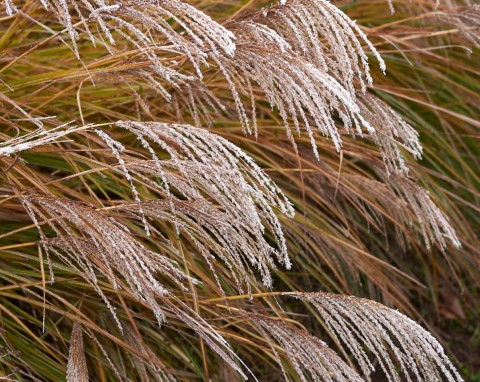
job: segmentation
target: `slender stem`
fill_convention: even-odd
[[[273,292],[264,292],[252,294],[229,296],[218,298],[208,299],[200,301],[200,303],[206,304],[224,301],[227,300],[231,300],[248,299],[258,297],[268,297],[284,295],[292,295],[298,292],[285,292],[275,291],[277,292],[271,291]]]

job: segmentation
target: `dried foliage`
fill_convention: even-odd
[[[479,44],[479,7],[475,5],[416,2],[332,4],[327,0],[231,3],[223,1],[131,0],[5,0],[0,11],[0,312],[2,319],[0,369],[1,380],[65,380],[174,381],[178,380],[397,381],[463,381],[439,341],[428,330],[437,326],[436,316],[467,318],[478,306],[473,286],[480,282],[478,240],[478,134],[478,72],[473,64]]]

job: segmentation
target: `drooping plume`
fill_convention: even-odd
[[[120,330],[123,330],[114,306],[103,292],[99,284],[97,273],[104,275],[115,289],[128,289],[137,300],[152,310],[159,324],[165,323],[166,317],[165,310],[175,316],[198,334],[221,358],[242,375],[245,376],[241,368],[237,363],[238,358],[224,338],[209,324],[187,305],[179,300],[170,290],[167,283],[178,290],[188,290],[182,285],[189,277],[178,268],[176,262],[170,258],[150,250],[134,238],[129,229],[109,214],[82,203],[46,196],[23,194],[22,203],[40,232],[41,242],[46,252],[56,256],[78,272],[97,292],[102,298],[112,314]],[[48,238],[41,228],[41,223],[46,223],[58,237]],[[160,275],[163,283],[158,280]],[[197,282],[191,278],[192,283]]]
[[[274,30],[263,25],[252,22],[240,22],[231,26],[237,37],[238,45],[234,58],[223,58],[222,69],[230,85],[245,132],[251,132],[250,121],[247,114],[247,110],[240,97],[240,93],[250,98],[250,103],[254,105],[255,99],[251,89],[253,82],[260,86],[273,109],[276,107],[293,142],[291,120],[295,129],[299,132],[302,122],[311,140],[313,149],[317,156],[314,134],[314,128],[324,135],[331,138],[336,149],[341,150],[341,138],[334,117],[339,116],[346,130],[352,133],[362,134],[362,129],[373,131],[368,122],[363,118],[355,97],[332,76],[311,63],[307,62],[289,48],[288,42]],[[256,134],[255,110],[252,110],[253,128]]]
[[[77,131],[90,128],[87,126],[83,126],[79,127],[75,126],[69,126],[72,124],[69,123],[49,129],[40,128],[30,133],[16,137],[0,143],[0,155],[9,156],[16,153],[27,150],[31,150],[32,148],[50,143],[55,141],[62,137],[63,137]]]
[[[138,140],[153,158],[149,161],[141,160],[117,151],[116,155],[127,178],[134,184],[136,179],[145,182],[160,192],[161,200],[145,201],[123,206],[127,210],[138,213],[142,216],[169,221],[177,227],[178,231],[187,235],[204,257],[212,270],[212,252],[223,260],[234,275],[240,291],[243,283],[249,287],[249,265],[253,266],[260,272],[265,286],[272,288],[270,269],[275,267],[274,258],[288,268],[290,264],[284,237],[275,209],[289,216],[293,216],[293,209],[284,195],[263,171],[237,147],[226,140],[207,131],[189,126],[160,123],[144,123],[124,121],[116,125],[133,133]],[[267,230],[273,236],[276,246],[272,246],[264,237]],[[100,136],[112,144],[102,131]],[[156,177],[160,181],[151,181]]]
[[[117,273],[124,277],[129,286],[137,298],[151,308],[160,324],[165,321],[165,316],[156,298],[170,294],[167,287],[159,282],[156,275],[160,274],[172,281],[181,288],[187,277],[177,266],[174,260],[150,250],[134,238],[126,226],[122,224],[113,217],[88,205],[74,201],[45,196],[27,194],[22,197],[22,202],[40,231],[43,246],[48,254],[54,254],[79,272],[96,290],[108,306],[120,326],[113,307],[98,285],[97,271],[106,276],[114,288],[122,287]],[[39,224],[39,219],[45,221],[56,234],[57,238],[47,238]]]
[[[208,16],[191,5],[177,0],[156,1],[152,0],[130,0],[112,3],[102,0],[91,1],[87,0],[69,2],[64,0],[42,0],[41,2],[46,11],[54,13],[60,23],[66,28],[73,46],[73,50],[79,59],[81,58],[77,45],[81,33],[78,28],[83,26],[87,35],[95,46],[102,44],[113,53],[116,45],[121,41],[130,43],[146,59],[150,62],[150,68],[157,75],[174,85],[191,77],[180,73],[175,69],[174,58],[175,54],[185,55],[194,66],[198,76],[202,77],[201,65],[208,65],[208,58],[223,55],[232,56],[235,50],[234,35]],[[12,0],[5,0],[7,15],[18,12],[33,20],[30,16],[17,8]],[[175,21],[180,27],[180,31],[173,28],[169,20]],[[164,55],[171,55],[170,64],[166,65]],[[145,32],[142,27],[148,27],[151,32]],[[165,45],[159,42],[164,39]],[[100,32],[99,36],[94,31]]]
[[[380,148],[388,173],[398,170],[402,171],[406,173],[409,171],[403,152],[404,149],[416,159],[420,159],[422,155],[422,147],[419,141],[419,135],[417,131],[400,117],[390,106],[380,99],[370,94],[366,94],[362,96],[360,103],[362,114],[369,122],[374,130],[372,137],[374,141]]]
[[[328,1],[324,0],[309,1],[301,0],[293,0],[258,11],[253,14],[246,16],[246,20],[264,25],[278,33],[293,51],[323,72],[336,78],[349,93],[354,97],[357,87],[364,91],[366,86],[372,84],[367,53],[371,53],[379,63],[381,71],[385,72],[386,68],[384,61],[360,27],[338,8]],[[283,41],[280,45],[287,47]],[[366,45],[367,50],[361,45]]]
[[[399,312],[373,301],[354,297],[324,293],[295,293],[293,296],[314,306],[331,334],[353,354],[359,365],[365,378],[370,381],[370,375],[375,369],[366,352],[364,346],[375,356],[389,381],[400,382],[404,376],[409,382],[413,378],[420,381],[443,381],[445,377],[450,382],[463,381],[445,354],[442,347],[434,337],[419,325]],[[396,370],[399,366],[400,373]]]
[[[335,381],[340,382],[361,382],[364,380],[331,349],[322,341],[302,330],[281,320],[254,313],[247,313],[246,316],[249,321],[253,322],[262,335],[263,338],[267,339],[284,375],[285,381],[289,380],[284,369],[279,352],[274,348],[279,345],[303,382],[309,380],[331,382]]]

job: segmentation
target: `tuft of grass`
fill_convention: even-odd
[[[226,381],[245,380],[278,381],[459,380],[475,378],[479,370],[471,355],[478,351],[478,293],[480,261],[479,90],[480,7],[455,1],[362,1],[290,0],[273,3],[260,0],[236,2],[222,0],[112,1],[5,0],[0,7],[0,380],[137,381]],[[467,355],[455,340],[457,334],[472,346]]]

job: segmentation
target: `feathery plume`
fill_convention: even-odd
[[[416,218],[416,222],[420,229],[426,247],[429,251],[434,242],[438,244],[443,251],[448,247],[448,242],[457,248],[461,247],[461,243],[458,238],[455,230],[450,223],[448,218],[437,206],[432,199],[428,191],[423,188],[401,174],[395,173],[389,174],[383,169],[379,168],[374,170],[380,177],[385,184],[389,185],[398,196],[405,201],[405,206],[413,212]],[[413,223],[409,218],[409,226]]]
[[[382,58],[360,27],[338,8],[326,0],[307,1],[303,0],[294,0],[281,3],[246,16],[248,20],[268,26],[282,37],[294,51],[322,71],[335,77],[350,93],[354,98],[355,90],[354,78],[358,80],[363,93],[367,85],[372,85],[372,79],[369,72],[368,56],[362,46],[363,42],[379,63],[381,70],[385,73],[386,67]],[[286,46],[283,41],[282,45]]]
[[[334,119],[335,114],[339,116],[348,132],[362,134],[362,127],[371,132],[374,130],[362,116],[356,100],[334,77],[298,56],[292,51],[287,51],[288,43],[275,30],[253,22],[243,22],[231,25],[236,34],[238,45],[233,59],[223,57],[222,70],[231,88],[244,129],[248,133],[252,133],[245,107],[240,98],[237,88],[251,100],[252,106],[255,102],[250,83],[255,82],[261,87],[272,108],[276,107],[283,121],[289,137],[293,141],[289,119],[293,120],[294,128],[300,133],[300,120],[304,124],[311,141],[314,152],[318,159],[318,154],[311,125],[311,120],[321,133],[331,138],[336,149],[341,150],[341,138]],[[254,133],[257,134],[256,122],[253,118]]]
[[[157,253],[151,251],[142,244],[133,238],[127,227],[112,217],[83,203],[46,196],[39,196],[25,193],[22,197],[22,202],[40,230],[42,232],[38,222],[38,217],[46,221],[53,231],[57,234],[56,238],[49,239],[42,233],[42,242],[46,252],[54,254],[80,273],[95,289],[103,299],[121,327],[113,307],[99,287],[96,272],[98,271],[109,279],[114,288],[120,287],[119,280],[114,273],[118,272],[125,279],[137,298],[151,308],[160,324],[165,321],[165,317],[160,306],[156,300],[156,296],[167,296],[170,292],[154,277],[157,273],[167,277],[182,288],[183,282],[188,277],[178,269],[175,261]]]
[[[406,150],[416,159],[421,159],[422,153],[422,147],[419,141],[419,135],[417,131],[400,117],[393,109],[379,98],[367,93],[361,98],[360,105],[362,114],[375,130],[372,136],[374,141],[381,150],[386,167],[388,173],[398,170],[408,173],[409,170],[406,164],[402,149]]]
[[[74,322],[71,334],[69,354],[67,369],[67,382],[87,382],[89,381],[87,364],[85,356],[83,341],[83,335],[82,326],[78,322]]]
[[[180,83],[192,77],[180,73],[173,68],[165,65],[163,56],[157,53],[163,50],[163,54],[183,54],[192,62],[199,77],[202,78],[201,65],[208,65],[207,59],[223,55],[232,56],[235,50],[235,38],[232,33],[214,21],[207,15],[193,6],[177,0],[135,0],[119,1],[112,4],[103,0],[97,0],[93,1],[85,0],[69,2],[65,0],[42,0],[41,2],[46,11],[53,12],[69,34],[76,56],[80,58],[77,43],[81,34],[76,28],[83,23],[87,35],[95,47],[96,43],[96,37],[89,26],[93,23],[100,34],[102,43],[113,53],[112,47],[116,46],[117,40],[122,40],[128,42],[151,63],[151,67],[154,72],[172,84]],[[14,4],[11,0],[6,0],[6,9],[8,16],[17,12],[23,14]],[[159,38],[153,34],[159,34],[169,42],[163,46],[159,44]],[[175,21],[180,26],[181,32],[174,29],[169,20]],[[147,27],[151,32],[144,32],[142,27]]]
[[[132,175],[160,191],[164,199],[160,201],[151,201],[127,205],[122,208],[174,223],[178,230],[186,234],[200,251],[211,268],[212,251],[223,260],[234,274],[240,291],[242,282],[249,286],[250,282],[246,265],[251,264],[261,273],[264,285],[271,288],[272,282],[269,268],[275,267],[273,257],[277,258],[279,262],[289,268],[290,262],[282,229],[274,208],[290,217],[295,213],[285,196],[264,172],[238,148],[226,140],[207,131],[189,126],[160,123],[143,123],[128,121],[119,121],[115,125],[133,133],[152,157],[151,161],[140,160],[122,154],[119,161],[131,180]],[[273,247],[265,238],[266,229],[274,237],[277,248]],[[167,153],[169,159],[159,159],[158,149]],[[160,182],[151,181],[158,177]],[[185,197],[188,203],[181,201]]]
[[[119,319],[113,302],[100,281],[100,276],[140,307],[150,308],[159,325],[173,317],[195,332],[224,362],[246,379],[243,362],[209,320],[202,319],[197,297],[208,297],[208,285],[198,294],[184,285],[199,283],[172,259],[182,257],[181,245],[193,252],[192,263],[204,259],[221,290],[231,274],[240,293],[246,285],[249,297],[255,284],[253,275],[258,271],[265,287],[273,288],[272,270],[278,262],[288,269],[291,264],[278,212],[293,218],[294,209],[282,192],[253,160],[232,143],[201,128],[201,124],[212,125],[210,114],[227,111],[218,98],[201,80],[208,67],[226,77],[244,132],[257,134],[255,93],[263,92],[267,101],[279,114],[294,145],[294,131],[306,130],[317,158],[316,131],[331,139],[337,151],[342,150],[342,131],[361,136],[366,131],[382,152],[386,169],[369,166],[385,187],[378,187],[379,181],[345,173],[342,180],[363,189],[349,197],[354,208],[365,202],[358,195],[380,202],[377,211],[398,201],[388,216],[419,229],[428,249],[435,241],[444,250],[450,242],[459,247],[460,243],[446,216],[437,208],[427,192],[405,176],[408,170],[403,150],[420,159],[421,149],[416,131],[382,101],[365,91],[372,81],[367,55],[374,55],[385,73],[385,64],[361,28],[327,0],[280,0],[280,4],[236,19],[222,26],[193,6],[177,0],[42,0],[31,7],[16,8],[15,0],[5,0],[7,15],[19,14],[60,39],[65,32],[69,35],[74,54],[81,60],[79,41],[88,37],[93,45],[102,45],[115,57],[108,60],[127,64],[140,57],[142,65],[96,71],[110,80],[114,79],[131,89],[133,95],[111,115],[132,112],[132,98],[150,115],[149,106],[126,76],[135,76],[178,109],[187,107],[196,127],[189,125],[118,121],[108,133],[97,124],[95,141],[102,149],[83,146],[85,140],[66,145],[60,156],[75,172],[64,177],[61,165],[57,171],[29,168],[24,173],[4,172],[15,191],[32,175],[45,195],[19,189],[20,200],[40,234],[40,244],[45,250],[53,283],[52,255],[80,274],[98,292],[115,319],[124,340],[138,351],[132,357],[141,379],[175,380],[136,331]],[[436,340],[417,324],[400,313],[372,301],[323,293],[284,293],[312,304],[339,346],[343,343],[356,359],[367,381],[374,368],[368,350],[375,356],[389,381],[411,380],[462,381]],[[281,359],[288,360],[302,381],[362,381],[362,377],[335,354],[325,343],[284,321],[253,313],[245,313],[248,324],[256,327],[268,343],[287,380],[287,373]],[[69,123],[46,130],[41,119],[33,117],[15,102],[0,92],[0,101],[39,128],[35,131],[0,142],[0,157],[7,156],[55,142],[68,134],[93,126],[73,127]],[[71,179],[105,174],[108,170],[126,178],[117,183],[131,190],[131,201],[112,201],[107,186],[85,187],[98,202],[104,190],[106,208],[66,198],[84,190],[81,185],[65,193]],[[89,381],[83,341],[83,330],[94,341],[119,379],[128,378],[127,373],[120,375],[90,328],[73,323],[66,381]],[[359,281],[363,262],[332,241],[304,230],[304,241],[328,253],[331,269],[348,270]],[[480,43],[478,31],[479,6],[432,13],[440,22],[451,25],[478,47]],[[136,225],[141,219],[147,236],[153,234],[162,253],[149,249],[127,226]],[[25,30],[15,16],[15,23],[1,42],[8,45],[13,37],[26,35],[28,41],[38,39],[36,31]],[[31,53],[50,40],[9,47],[10,51],[26,48],[7,68],[26,56],[33,59],[43,52]],[[113,137],[117,131],[134,136],[141,147],[125,146]],[[86,116],[99,121],[106,115],[94,101]],[[45,24],[25,10],[36,12],[41,5],[48,14]],[[37,100],[39,105],[57,108],[56,96]],[[57,76],[40,76],[48,88]],[[186,294],[195,305],[195,310],[179,299]],[[15,235],[30,229],[23,226],[6,234]],[[223,262],[222,276],[216,271],[215,261]],[[77,162],[79,152],[93,160]],[[52,28],[55,18],[66,29]],[[183,240],[178,247],[170,241],[171,237]],[[43,250],[39,255],[43,282]],[[90,162],[106,166],[87,168]],[[80,88],[76,99],[81,110]],[[68,87],[57,94],[70,94]],[[209,319],[218,313],[211,308]],[[291,237],[299,236],[292,227]],[[26,279],[26,286],[37,287]]]
[[[180,300],[158,281],[156,275],[159,274],[169,279],[180,289],[187,290],[182,283],[190,277],[179,270],[174,260],[149,250],[134,238],[127,228],[113,217],[82,203],[45,196],[39,196],[31,194],[23,194],[22,201],[28,213],[39,229],[43,245],[46,251],[55,255],[82,275],[92,286],[102,298],[112,314],[120,330],[123,328],[113,306],[98,285],[97,272],[103,274],[110,282],[114,288],[128,288],[116,274],[125,279],[131,292],[136,299],[151,309],[160,325],[167,319],[164,310],[169,311],[193,330],[223,359],[243,376],[247,378],[236,360],[243,364],[223,337],[194,311]],[[41,217],[58,236],[49,240],[41,230],[37,217]],[[157,299],[163,303],[163,310]],[[174,300],[180,307],[174,304]]]
[[[16,153],[27,150],[56,141],[58,139],[74,132],[90,128],[90,125],[82,126],[69,126],[71,122],[48,130],[41,128],[25,135],[16,137],[0,143],[0,156],[9,156]]]
[[[286,374],[279,354],[275,347],[279,346],[286,354],[289,360],[302,381],[309,380],[308,375],[314,381],[362,382],[364,380],[332,350],[322,341],[306,332],[295,327],[283,321],[255,313],[247,312],[248,320],[254,323],[264,338],[268,341],[275,356],[282,370],[285,380],[289,380]]]
[[[413,375],[417,380],[442,381],[444,377],[450,382],[463,381],[445,354],[442,347],[433,336],[409,318],[396,311],[374,301],[349,296],[335,295],[327,293],[302,293],[288,294],[311,304],[315,307],[330,332],[336,339],[338,343],[342,342],[350,351],[358,362],[365,378],[370,381],[370,374],[375,370],[364,348],[364,344],[374,354],[389,381],[401,381],[400,375],[396,368],[398,365],[403,376],[410,382]]]
[[[476,4],[465,7],[457,7],[449,9],[445,11],[437,11],[430,16],[437,22],[449,25],[458,29],[460,35],[473,44],[475,47],[480,48],[480,4]]]
[[[370,203],[382,205],[394,219],[401,224],[396,227],[398,241],[403,244],[405,232],[400,231],[398,227],[402,227],[410,233],[417,234],[423,241],[428,251],[436,242],[443,251],[448,247],[449,243],[458,248],[461,244],[454,229],[446,216],[436,205],[427,191],[402,174],[396,173],[389,173],[383,168],[375,166],[374,168],[381,181],[353,174],[344,174],[343,179],[361,192],[368,192]],[[359,204],[367,202],[364,200],[357,200]]]

